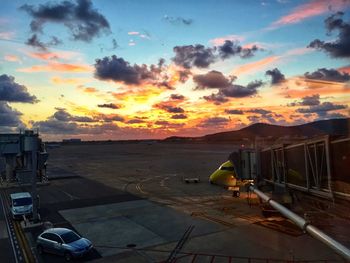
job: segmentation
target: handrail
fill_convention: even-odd
[[[350,250],[346,247],[323,232],[321,230],[310,224],[303,218],[298,215],[277,202],[267,195],[261,191],[254,187],[254,185],[250,185],[249,190],[253,192],[259,196],[259,197],[265,201],[271,206],[277,210],[283,215],[294,222],[294,223],[304,231],[308,233],[313,237],[322,242],[332,249],[337,253],[346,259],[350,261]]]

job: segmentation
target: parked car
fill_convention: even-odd
[[[65,228],[51,228],[46,230],[38,236],[37,241],[37,250],[39,254],[46,252],[64,256],[67,261],[69,261],[73,258],[83,257],[85,255],[90,252],[93,246],[91,242],[87,239],[80,236],[72,230]]]
[[[24,215],[25,216],[28,217],[32,217],[33,213],[33,202],[31,194],[28,192],[18,192],[20,193],[16,193],[10,194],[11,204],[11,210],[12,218],[15,219],[22,219]]]

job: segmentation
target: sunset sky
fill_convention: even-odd
[[[295,125],[323,119],[350,117],[350,0],[322,0],[308,1],[276,0],[214,1],[126,0],[28,1],[20,0],[1,0],[0,16],[0,132],[16,131],[20,128],[37,129],[45,140],[59,140],[63,138],[80,138],[88,140],[164,138],[170,136],[198,136],[210,133],[239,129],[253,123],[261,122],[282,125]]]

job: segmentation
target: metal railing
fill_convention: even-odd
[[[296,225],[316,239],[322,242],[332,249],[337,253],[346,259],[350,261],[350,250],[346,247],[323,232],[314,226],[308,223],[306,220],[277,202],[267,195],[261,191],[254,187],[254,185],[250,185],[249,190],[253,192],[259,196],[263,200],[278,211],[283,215],[294,222]]]

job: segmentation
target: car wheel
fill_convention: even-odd
[[[71,261],[72,260],[72,256],[71,253],[67,252],[64,254],[64,256],[66,261]]]
[[[44,251],[41,245],[38,245],[37,248],[38,254],[42,255],[44,252]]]

